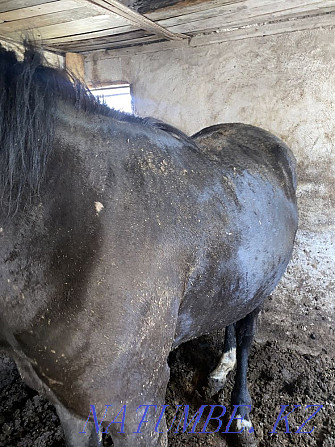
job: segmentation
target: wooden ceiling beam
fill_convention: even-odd
[[[139,28],[170,40],[178,40],[189,39],[189,36],[179,33],[175,33],[170,31],[144,16],[132,10],[121,3],[117,0],[78,0],[79,3],[94,6],[99,8],[106,13],[106,11],[120,16],[135,24]]]

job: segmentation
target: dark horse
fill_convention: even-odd
[[[192,139],[162,122],[125,115],[100,104],[65,72],[44,66],[38,53],[27,46],[24,61],[18,61],[14,53],[0,49],[0,104],[1,246],[0,344],[15,360],[26,383],[48,397],[57,407],[69,446],[99,445],[98,436],[86,426],[86,435],[81,434],[91,405],[95,405],[97,420],[109,423],[115,416],[105,415],[105,404],[118,411],[126,405],[124,425],[113,423],[109,428],[116,446],[164,446],[167,442],[165,419],[161,420],[158,431],[148,422],[134,435],[144,410],[140,405],[163,405],[169,374],[167,359],[170,351],[187,340],[227,326],[223,358],[209,381],[215,387],[222,386],[225,376],[237,359],[236,381],[231,403],[239,406],[239,426],[248,428],[250,399],[246,381],[247,359],[259,307],[281,278],[290,259],[297,225],[294,160],[286,145],[268,132],[249,125],[225,124],[203,130]]]

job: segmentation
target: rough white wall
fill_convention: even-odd
[[[59,54],[53,53],[49,51],[45,50],[44,49],[43,54],[43,55],[47,63],[51,66],[59,68],[64,68],[65,66],[65,62],[64,57]],[[4,47],[5,49],[13,51],[17,54],[17,58],[21,60],[23,59],[24,47],[22,44],[17,43],[13,41],[5,40],[1,40],[4,38],[0,38],[0,45]]]
[[[292,149],[298,161],[300,225],[293,259],[283,280],[266,305],[260,326],[259,339],[273,338],[293,344],[305,350],[334,352],[335,226],[334,202],[335,196],[335,47],[334,29],[322,29],[208,45],[196,48],[186,47],[155,52],[117,51],[87,55],[85,64],[86,76],[88,82],[124,80],[132,83],[136,112],[140,115],[160,118],[191,134],[204,127],[223,122],[245,122],[265,128],[283,139]]]

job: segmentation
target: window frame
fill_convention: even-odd
[[[104,96],[103,93],[100,95],[95,94],[100,91],[102,92],[104,91],[116,89],[124,87],[126,87],[129,89],[130,101],[130,105],[131,111],[129,112],[124,112],[125,113],[135,114],[135,110],[133,96],[132,84],[126,81],[114,81],[112,82],[107,82],[93,83],[88,86],[91,92],[94,96]],[[122,113],[123,111],[124,110],[117,109],[114,110],[120,110]],[[112,96],[114,95],[105,95],[108,96]],[[123,93],[118,94],[121,96],[122,94]],[[117,94],[114,96],[118,96]]]

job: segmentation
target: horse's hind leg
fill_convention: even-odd
[[[85,427],[85,421],[74,416],[64,407],[61,405],[56,405],[56,410],[61,422],[64,432],[67,447],[102,447],[102,437],[101,433],[96,433],[95,424],[92,422],[87,422]],[[85,433],[80,433],[85,428]]]
[[[236,350],[237,366],[235,380],[231,398],[231,404],[237,409],[234,421],[229,431],[235,432],[244,431],[241,435],[244,438],[243,445],[256,445],[254,436],[252,435],[253,431],[249,416],[252,402],[248,389],[247,380],[248,357],[253,340],[256,328],[257,317],[260,309],[258,308],[241,320],[235,324],[236,332],[236,339],[237,343]]]
[[[208,381],[209,389],[208,393],[212,396],[218,392],[224,387],[227,377],[228,373],[234,369],[236,362],[236,340],[235,325],[233,324],[225,328],[225,336],[223,353],[221,358],[217,366],[211,373]]]

